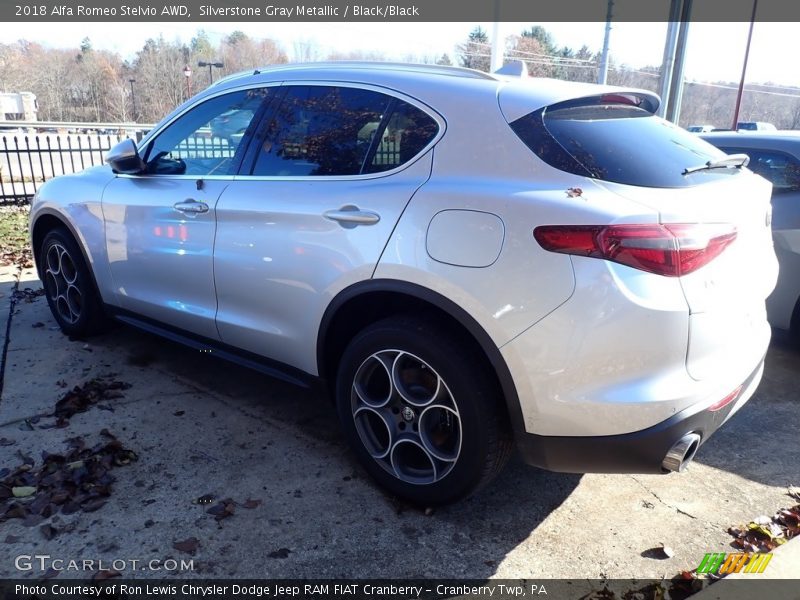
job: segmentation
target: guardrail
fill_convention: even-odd
[[[141,134],[153,128],[154,124],[108,122],[77,122],[0,120],[0,133],[4,130],[20,133],[87,133],[92,132],[99,133],[116,133]]]

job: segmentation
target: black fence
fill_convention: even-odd
[[[75,173],[92,166],[103,164],[105,153],[126,136],[115,134],[79,134],[55,133],[0,135],[0,204],[28,204],[43,182],[63,174]],[[236,147],[230,140],[209,135],[191,138],[183,142],[176,150],[176,156],[187,158],[231,158]],[[399,145],[394,139],[383,141],[374,156],[374,164],[389,168],[400,163]]]
[[[78,172],[88,167],[103,164],[104,154],[124,136],[105,134],[54,134],[23,134],[3,135],[0,139],[0,204],[23,204],[29,202],[40,186],[46,181],[59,175]]]

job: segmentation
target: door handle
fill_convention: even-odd
[[[336,221],[346,227],[354,227],[357,225],[371,225],[379,222],[380,216],[376,213],[360,209],[356,206],[352,205],[345,205],[339,209],[329,210],[323,213],[324,217],[331,220]]]
[[[194,214],[205,213],[209,211],[209,206],[205,203],[196,201],[190,198],[182,202],[179,202],[173,205],[173,208],[181,212]]]

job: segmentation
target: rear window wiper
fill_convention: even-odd
[[[739,168],[745,167],[749,162],[749,156],[745,154],[732,154],[716,160],[710,160],[703,165],[688,167],[683,170],[682,175],[686,175],[700,171],[734,167]]]

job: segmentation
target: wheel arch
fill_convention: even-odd
[[[65,229],[71,236],[80,250],[82,257],[91,277],[94,288],[100,298],[99,290],[90,258],[87,252],[86,248],[76,230],[69,220],[59,213],[45,209],[36,216],[31,228],[31,242],[37,273],[40,279],[43,279],[42,266],[38,258],[38,254],[42,243],[47,234],[54,229],[59,228]]]
[[[515,434],[525,432],[524,422],[518,394],[510,371],[499,349],[484,328],[468,313],[452,300],[430,289],[408,282],[386,279],[374,279],[355,284],[341,291],[327,307],[320,324],[317,342],[317,364],[319,376],[330,385],[334,381],[338,360],[351,339],[367,325],[383,318],[397,314],[426,314],[435,318],[473,344],[489,364],[503,397],[507,415]]]

